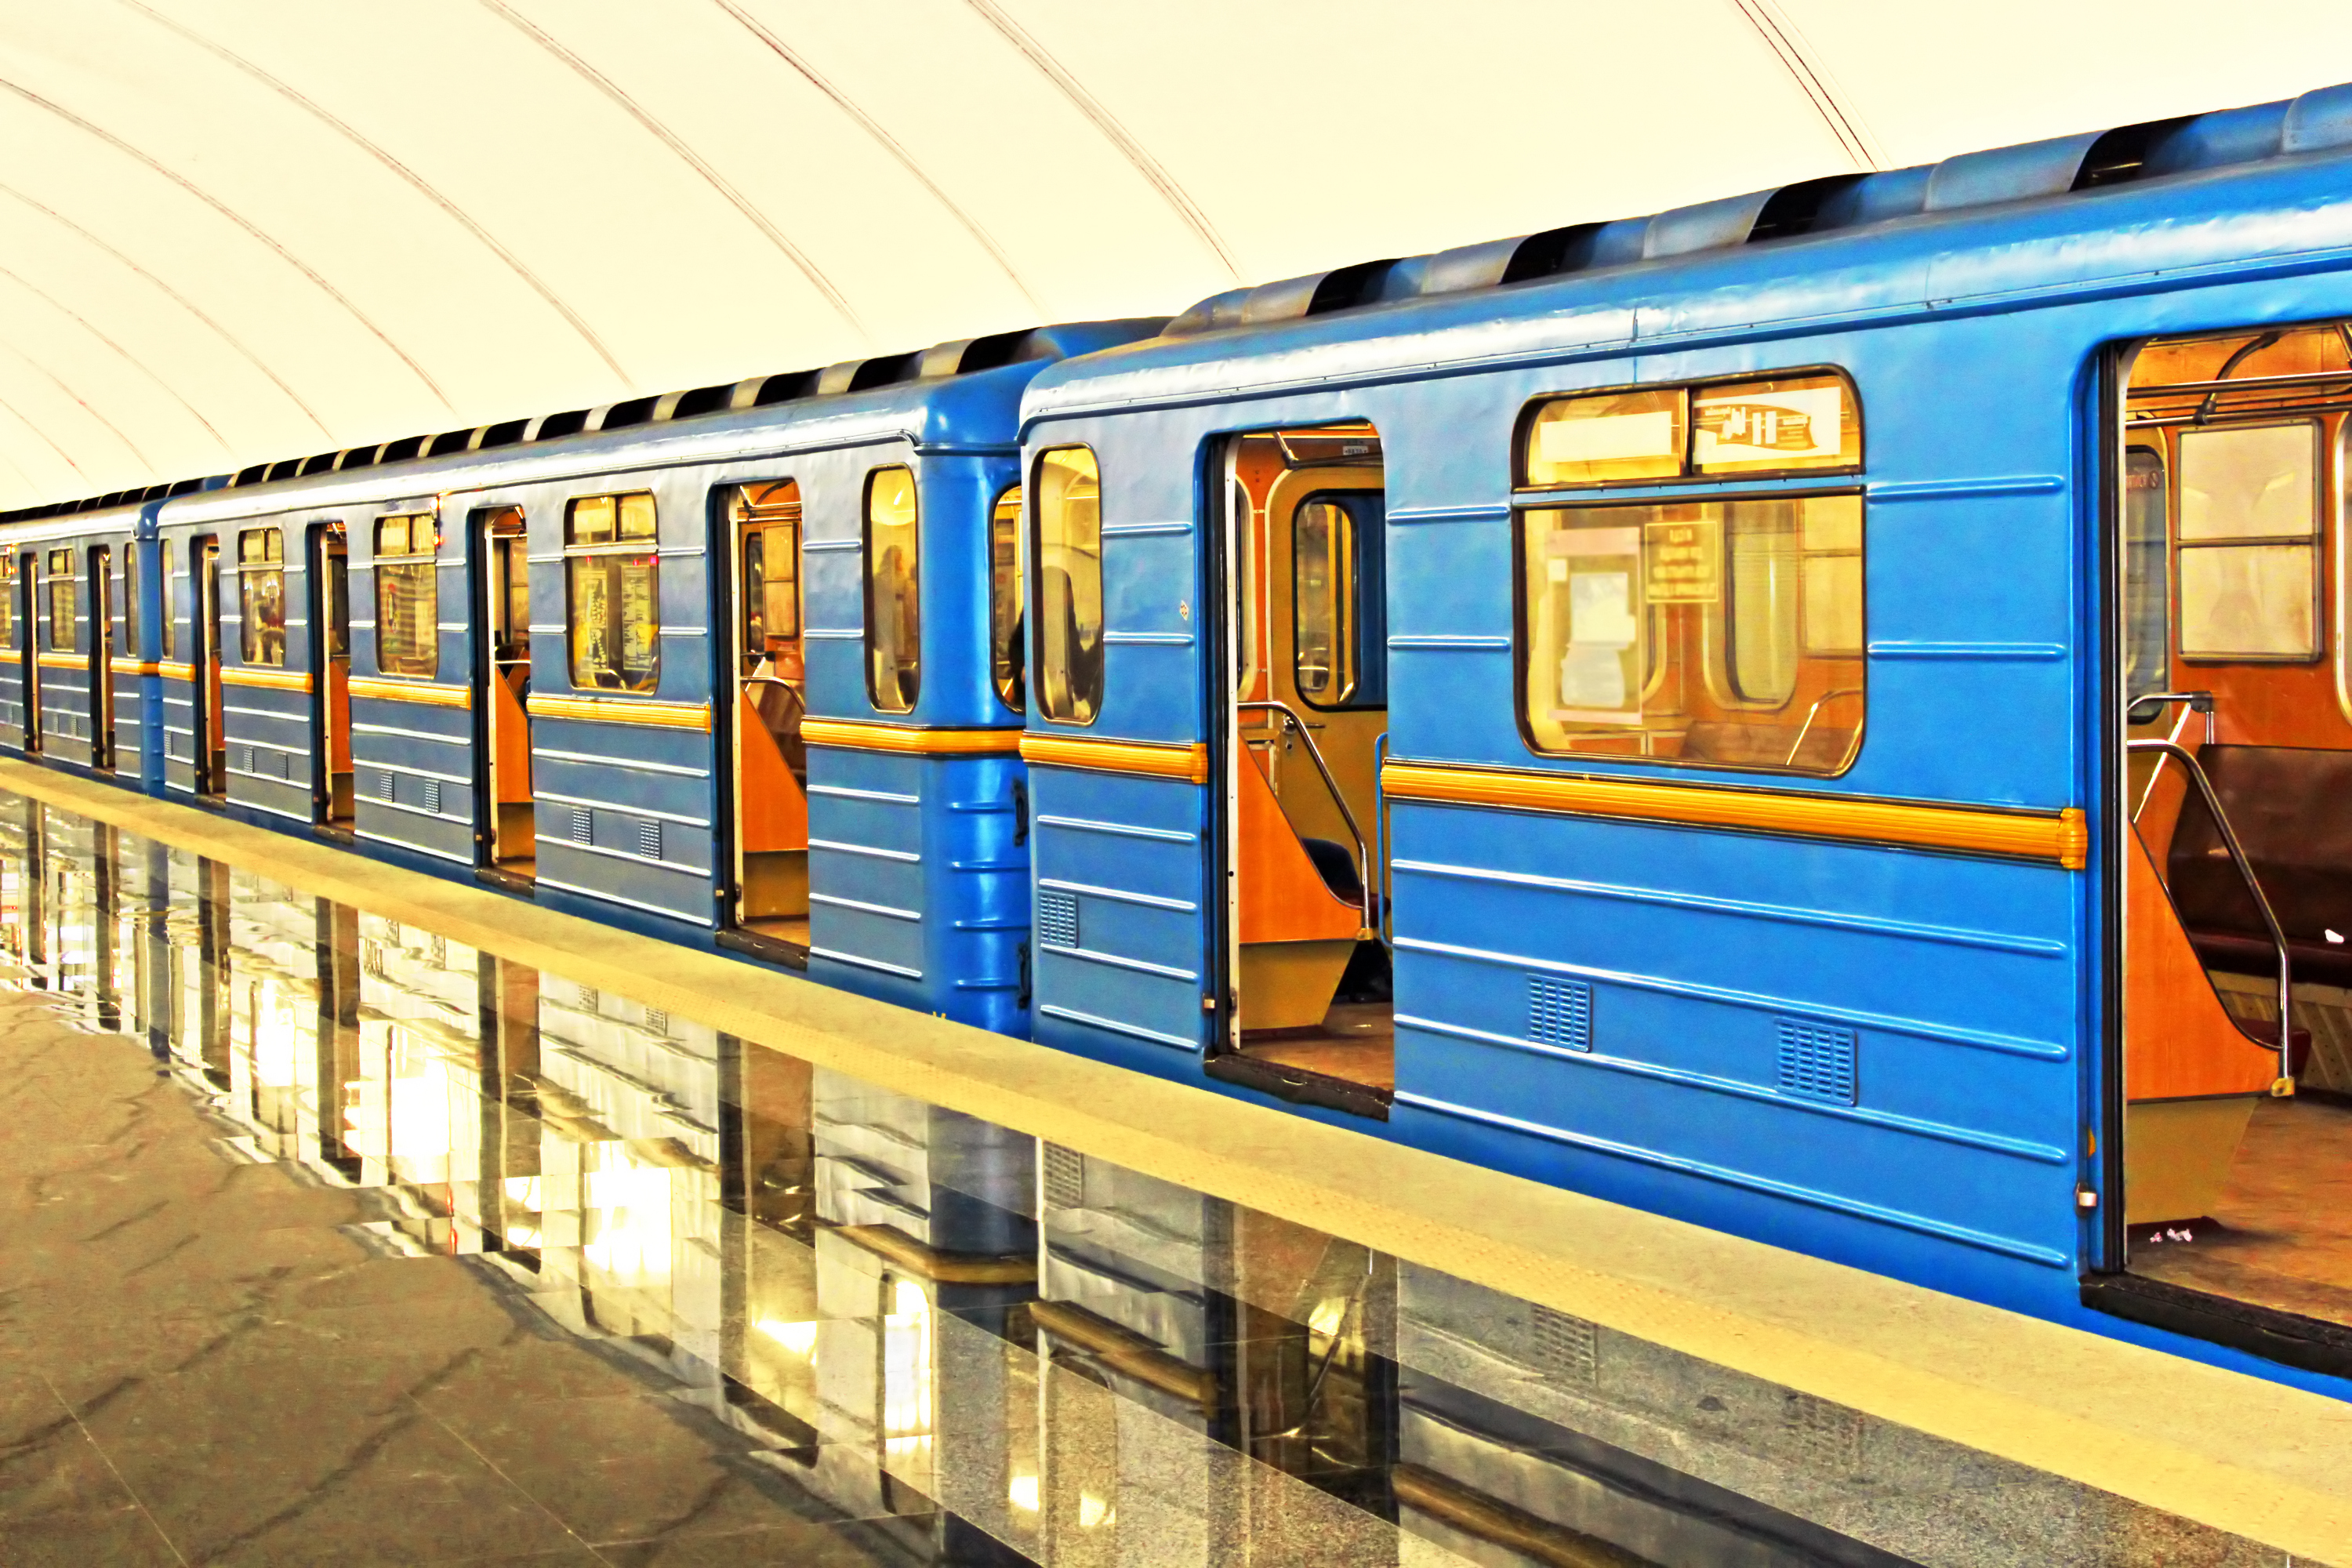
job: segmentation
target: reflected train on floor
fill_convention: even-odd
[[[0,566],[0,743],[54,764],[304,832],[1064,1049],[1957,1292],[2342,1393],[2352,1368],[2352,1222],[2327,1184],[2352,1147],[2352,594],[2344,497],[2352,481],[2352,87],[1274,282],[1205,300],[1172,320],[1054,327],[351,451],[8,519]]]
[[[1982,1563],[2113,1562],[2179,1554],[2204,1533],[2115,1500],[1348,1241],[869,1084],[384,918],[298,894],[264,878],[37,807],[0,814],[0,953],[96,1035],[134,1039],[205,1105],[232,1159],[281,1164],[303,1183],[358,1199],[343,1232],[378,1257],[457,1259],[520,1321],[620,1369],[732,1463],[725,1521],[749,1528],[748,1489],[784,1516],[845,1521],[873,1562],[951,1564],[1260,1561],[1287,1563],[1468,1563],[1500,1568],[1619,1565],[1892,1568],[1962,1539]],[[627,1467],[593,1423],[575,1451],[532,1456],[533,1466]]]

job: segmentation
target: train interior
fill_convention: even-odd
[[[2347,411],[2352,413],[2352,321],[2147,343],[2131,363],[2122,430],[2120,635],[2126,702],[2124,807],[2136,831],[2124,847],[2126,1238],[2130,1272],[2252,1307],[2352,1326],[2352,650],[2346,646],[2343,503]]]
[[[1361,424],[1246,433],[1227,442],[1223,474],[1229,519],[1226,637],[1234,662],[1225,741],[1229,763],[1223,839],[1228,858],[1229,991],[1235,1000],[1227,1037],[1208,1059],[1211,1073],[1293,1099],[1382,1116],[1394,1086],[1392,1013],[1377,795],[1378,759],[1387,733],[1383,567],[1385,521],[1382,455],[1378,431]]]
[[[355,822],[354,774],[350,682],[352,650],[348,536],[342,523],[317,524],[311,531],[310,584],[314,689],[318,728],[316,753],[319,824],[331,830],[351,833]]]
[[[537,858],[529,707],[531,671],[527,531],[520,509],[504,506],[477,512],[473,519],[481,585],[479,598],[487,635],[476,637],[482,750],[487,775],[482,798],[485,868],[496,878],[527,884],[535,879]]]
[[[728,502],[727,524],[734,567],[729,576],[737,695],[731,731],[732,846],[731,934],[758,945],[780,948],[787,960],[804,960],[809,935],[807,761],[801,731],[806,705],[800,561],[802,503],[796,481],[738,485]]]

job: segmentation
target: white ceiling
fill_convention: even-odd
[[[2268,99],[2352,79],[2352,6],[2342,0],[0,0],[0,509],[1061,320],[1168,313],[1234,285],[1580,221],[1633,215],[1803,178]]]

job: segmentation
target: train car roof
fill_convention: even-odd
[[[1163,335],[1052,365],[1030,384],[1024,422],[1090,412],[1268,395],[1327,385],[1685,347],[1717,339],[2013,309],[2058,297],[2175,289],[2226,272],[2352,260],[2352,85],[2273,103],[1958,156],[1933,166],[1801,183],[1652,216],[1526,236],[1428,256],[1370,262],[1210,298],[1174,320]]]
[[[612,471],[719,463],[787,448],[806,449],[901,436],[954,450],[1011,446],[1021,390],[1040,367],[1061,358],[1151,335],[1164,324],[1156,318],[1065,324],[941,344],[927,350],[561,413],[367,448],[301,460],[302,472],[272,478],[284,464],[237,476],[240,482],[175,493],[163,504],[164,521],[175,525],[268,515]]]
[[[124,533],[139,537],[151,537],[162,498],[151,500],[67,511],[0,522],[0,546],[8,547],[100,534]]]

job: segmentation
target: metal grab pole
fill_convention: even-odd
[[[2202,767],[2193,754],[2171,741],[2149,739],[2126,742],[2126,751],[2152,752],[2180,762],[2206,804],[2227,850],[2253,899],[2279,958],[2279,1081],[2273,1087],[2273,1094],[2293,1093],[2291,961],[2286,940],[2272,908]]]

